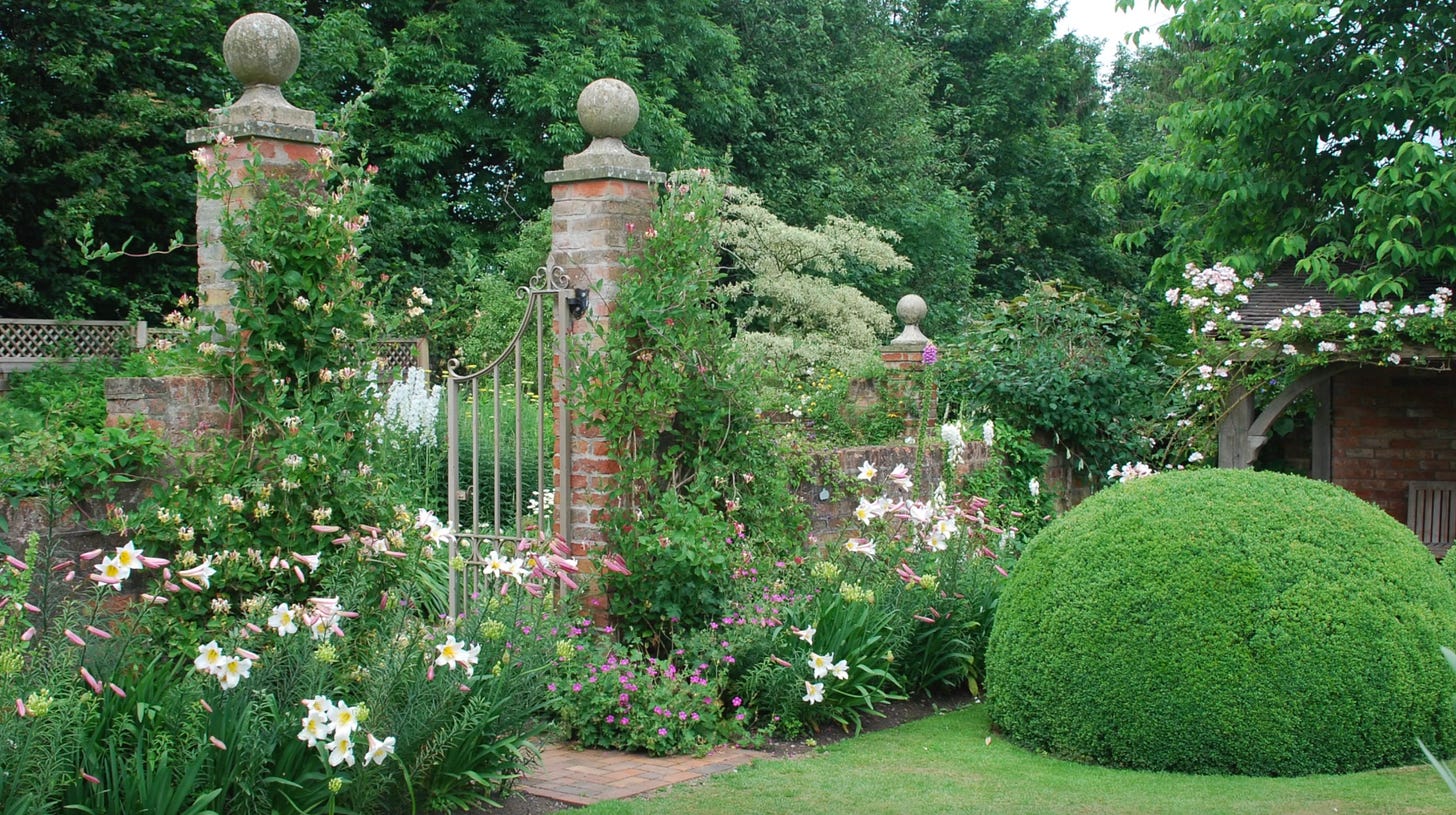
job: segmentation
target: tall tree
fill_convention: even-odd
[[[157,310],[179,292],[196,286],[195,260],[186,253],[92,265],[81,260],[74,241],[84,224],[95,222],[98,234],[113,239],[133,234],[164,243],[173,233],[191,231],[196,176],[181,134],[198,123],[202,101],[221,102],[230,84],[218,51],[225,25],[241,13],[243,4],[232,0],[199,0],[182,7],[113,0],[58,0],[43,4],[13,0],[0,0],[0,190],[0,310],[21,316],[120,317],[136,310]]]
[[[1018,292],[1025,278],[1126,282],[1130,265],[1109,247],[1114,225],[1111,208],[1091,195],[1096,185],[1108,176],[1115,151],[1099,114],[1103,94],[1096,77],[1097,47],[1072,35],[1055,36],[1060,9],[1039,7],[1030,0],[922,0],[908,4],[902,23],[906,36],[931,56],[936,85],[932,97],[938,132],[951,150],[956,185],[974,194],[981,241],[977,281],[995,293]]]
[[[970,197],[956,189],[945,151],[934,129],[930,102],[933,76],[925,55],[899,36],[897,15],[880,0],[719,0],[718,19],[737,34],[754,101],[746,134],[733,142],[704,141],[731,154],[733,179],[755,189],[775,213],[794,226],[815,227],[831,216],[848,215],[899,234],[898,250],[914,264],[897,272],[851,263],[832,276],[837,282],[852,284],[886,307],[913,290],[935,306],[927,326],[947,325],[971,286],[977,240]]]
[[[1296,269],[1339,290],[1362,295],[1400,295],[1421,274],[1456,280],[1456,69],[1456,6],[1445,0],[1157,0],[1178,13],[1163,30],[1164,39],[1189,59],[1178,83],[1180,98],[1167,117],[1170,150],[1149,158],[1132,180],[1151,197],[1171,238],[1157,270],[1168,277],[1187,263],[1227,262],[1243,272],[1293,263]]]

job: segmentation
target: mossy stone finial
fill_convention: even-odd
[[[239,18],[229,28],[224,38],[223,53],[226,65],[244,87],[244,93],[228,110],[223,122],[250,121],[268,122],[288,126],[311,128],[317,123],[315,113],[294,107],[282,95],[280,85],[296,73],[300,60],[300,45],[296,32],[284,19],[270,13],[252,13]]]

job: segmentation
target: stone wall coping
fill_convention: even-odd
[[[631,181],[652,184],[660,184],[666,182],[666,174],[660,171],[631,167],[605,165],[603,166],[591,166],[549,171],[544,174],[544,181],[549,184],[557,184],[581,181],[609,179]]]
[[[219,118],[212,124],[206,127],[187,129],[186,134],[187,144],[196,144],[212,142],[220,130],[235,139],[256,138],[268,138],[310,144],[321,144],[333,140],[336,134],[330,131],[314,128],[253,119],[243,119],[232,121]]]

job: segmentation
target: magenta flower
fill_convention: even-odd
[[[922,364],[927,366],[932,365],[938,360],[938,348],[932,343],[927,343],[922,352]]]

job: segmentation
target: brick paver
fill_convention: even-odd
[[[566,745],[552,744],[542,749],[540,762],[521,782],[518,789],[522,792],[576,805],[582,805],[643,794],[669,785],[690,781],[712,774],[732,770],[768,754],[757,751],[721,747],[703,757],[677,756],[656,758],[644,755],[605,750],[579,749]]]

